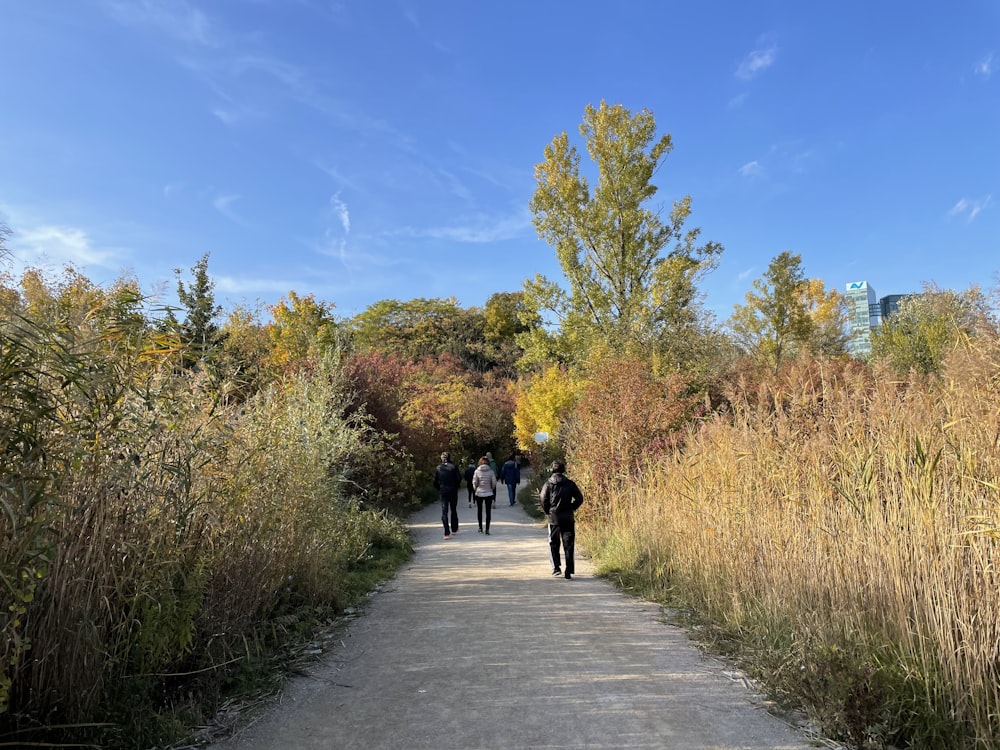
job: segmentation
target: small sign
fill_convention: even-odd
[[[549,432],[536,432],[534,436],[535,443],[541,444],[545,443],[549,441]]]

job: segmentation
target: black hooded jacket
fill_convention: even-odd
[[[456,465],[448,461],[441,463],[437,469],[434,478],[434,486],[443,493],[449,493],[457,492],[461,484],[462,477]]]
[[[541,507],[553,524],[566,525],[573,522],[573,513],[583,504],[583,496],[577,484],[560,473],[553,473],[543,486],[540,493]]]

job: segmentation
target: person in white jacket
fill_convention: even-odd
[[[487,457],[485,456],[479,459],[477,468],[474,474],[472,483],[477,507],[477,514],[480,533],[490,534],[491,511],[495,500],[497,481],[496,475],[491,468]],[[485,530],[484,532],[483,514],[484,504],[486,509]]]

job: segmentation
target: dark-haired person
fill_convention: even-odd
[[[566,579],[570,579],[575,571],[574,563],[575,524],[574,513],[583,504],[583,496],[577,484],[565,476],[565,463],[558,460],[552,463],[550,469],[551,475],[543,485],[539,495],[542,509],[548,518],[549,545],[553,576],[564,575]],[[565,557],[565,568],[560,563],[560,544]]]
[[[472,507],[474,495],[473,478],[476,468],[475,464],[471,461],[470,461],[465,471],[463,476],[466,483],[468,494],[468,500],[469,508]]]
[[[511,455],[509,459],[500,467],[499,481],[507,486],[509,505],[512,506],[516,504],[516,493],[517,487],[520,482],[520,473],[514,455]]]
[[[459,529],[459,523],[457,514],[458,494],[462,479],[462,475],[456,465],[451,462],[449,453],[445,452],[441,454],[441,463],[437,468],[434,477],[434,486],[439,490],[442,513],[442,521],[444,528],[444,539],[450,539],[451,534],[457,534]]]
[[[486,509],[485,530],[486,535],[490,535],[491,511],[495,503],[496,488],[497,482],[496,477],[488,462],[488,458],[485,456],[479,459],[477,467],[473,477],[473,485],[477,509],[477,515],[480,533],[484,533],[483,518],[483,512],[484,504]]]

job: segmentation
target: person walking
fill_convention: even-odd
[[[496,462],[493,457],[491,452],[486,452],[485,457],[495,477],[498,475],[498,467]],[[495,492],[494,494],[493,503],[492,507],[495,508]]]
[[[468,498],[469,508],[472,508],[474,494],[473,479],[476,467],[474,463],[470,461],[464,473],[464,480],[465,480],[468,492]]]
[[[451,462],[449,453],[443,452],[441,456],[441,462],[435,473],[434,480],[434,486],[439,490],[444,531],[444,539],[450,539],[452,534],[458,534],[459,524],[457,513],[458,493],[463,478],[457,466]]]
[[[498,480],[506,485],[508,494],[509,504],[511,506],[516,505],[516,491],[520,481],[520,472],[515,458],[512,454],[501,468]]]
[[[495,474],[490,467],[487,456],[480,458],[473,477],[473,484],[477,509],[477,515],[480,533],[490,534],[491,510],[495,503],[495,499],[497,482]],[[485,522],[485,531],[484,533],[483,516],[484,504],[486,513]]]
[[[575,571],[574,566],[575,526],[574,513],[583,503],[583,496],[577,484],[565,476],[565,462],[557,460],[550,465],[551,477],[543,484],[540,494],[541,508],[548,517],[548,525],[550,558],[552,565],[552,576],[564,575],[565,579],[571,579]],[[565,557],[565,568],[560,563],[560,544]]]

